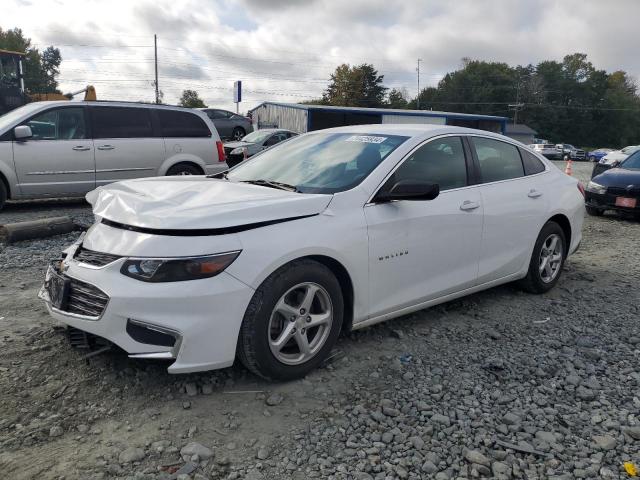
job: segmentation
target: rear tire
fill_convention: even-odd
[[[564,232],[558,224],[550,220],[544,225],[539,234],[534,247],[526,277],[518,282],[520,286],[523,290],[531,293],[538,294],[544,293],[552,289],[558,281],[567,255],[567,248]],[[546,257],[546,263],[543,261]]]
[[[600,209],[593,207],[589,206],[585,206],[586,210],[587,213],[592,216],[602,216],[604,212],[602,209]]]
[[[188,175],[201,175],[203,174],[202,170],[198,167],[192,164],[186,163],[179,163],[169,168],[166,174],[167,176]]]
[[[240,141],[246,134],[245,130],[241,127],[237,127],[233,129],[232,135],[232,139],[235,141]]]
[[[4,206],[8,196],[6,187],[2,179],[0,179],[0,209],[1,211]]]
[[[337,340],[342,326],[344,307],[342,292],[338,280],[328,268],[313,260],[304,259],[295,261],[277,270],[266,279],[255,292],[246,311],[239,334],[237,353],[244,366],[255,374],[269,380],[289,380],[302,377],[320,365],[330,352]],[[303,353],[302,343],[306,348],[307,353]]]

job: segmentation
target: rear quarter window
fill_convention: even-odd
[[[192,113],[179,111],[167,110],[158,110],[158,114],[161,128],[162,137],[212,137],[211,132],[205,122],[197,115]]]
[[[522,160],[524,167],[525,175],[531,175],[543,172],[545,170],[545,166],[536,156],[529,152],[525,149],[520,149]]]

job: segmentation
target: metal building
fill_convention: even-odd
[[[347,125],[374,124],[413,124],[417,123],[426,124],[452,125],[479,129],[504,134],[508,119],[505,117],[425,110],[415,110],[372,108],[346,107],[284,103],[265,102],[249,111],[257,128],[285,128],[299,133]]]
[[[537,132],[524,124],[512,124],[508,123],[505,130],[504,134],[512,139],[517,140],[527,145],[534,143],[534,139],[537,134]]]

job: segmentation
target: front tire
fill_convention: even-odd
[[[237,350],[238,356],[248,370],[268,380],[289,380],[302,377],[317,367],[327,356],[336,342],[341,330],[344,308],[343,297],[339,282],[329,269],[316,261],[304,259],[295,261],[277,270],[266,279],[256,291],[246,311],[240,331]]]
[[[519,282],[521,287],[526,291],[537,294],[544,293],[552,289],[559,280],[567,253],[566,238],[562,229],[556,222],[550,221],[543,226],[540,232],[535,244],[528,269],[527,276]]]

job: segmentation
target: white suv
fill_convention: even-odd
[[[0,116],[0,209],[7,199],[28,199],[45,197],[82,196],[97,187],[117,181],[151,176],[214,174],[227,169],[223,147],[215,127],[206,114],[197,110],[151,104],[116,102],[77,102],[60,101],[32,103]]]

